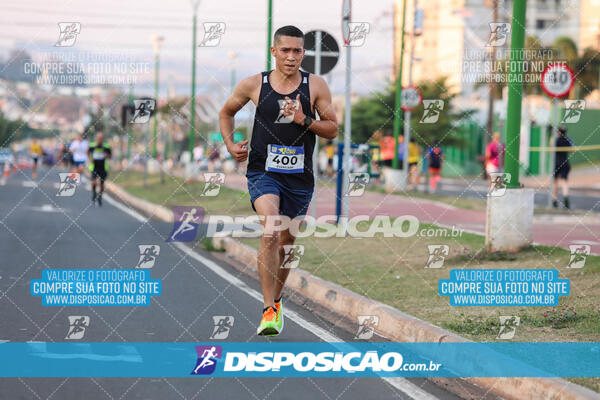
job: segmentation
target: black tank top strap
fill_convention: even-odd
[[[300,84],[293,92],[285,94],[279,93],[273,89],[270,83],[270,71],[262,71],[261,76],[261,87],[255,115],[249,156],[248,171],[261,171],[275,178],[290,188],[301,189],[312,189],[314,185],[312,156],[316,138],[314,133],[301,125],[285,118],[281,112],[281,105],[287,97],[294,100],[299,94],[300,104],[305,115],[315,118],[310,101],[309,79],[310,73],[302,70]],[[275,152],[280,152],[282,156],[274,157]]]

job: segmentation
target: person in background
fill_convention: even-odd
[[[398,167],[399,169],[403,169],[403,164],[405,147],[404,142],[404,137],[403,135],[399,135],[398,140]]]
[[[42,148],[37,139],[33,137],[30,147],[30,155],[32,158],[33,163],[32,168],[32,178],[35,179],[37,178],[37,168],[39,160],[42,157],[43,153]]]
[[[441,178],[441,172],[443,161],[443,151],[439,146],[439,142],[435,141],[432,147],[429,148],[427,152],[427,156],[429,168],[429,176],[430,192],[434,193],[437,189],[437,185]]]
[[[92,202],[98,201],[98,206],[102,206],[102,196],[104,189],[104,185],[107,178],[109,165],[108,161],[112,156],[112,151],[110,145],[103,140],[103,132],[98,132],[95,138],[96,140],[89,145],[88,153],[91,162],[89,168],[91,173],[92,193]],[[99,191],[97,195],[96,189],[97,183],[99,180]]]
[[[204,149],[202,145],[200,144],[198,144],[194,147],[193,152],[193,156],[194,162],[198,164],[199,163],[204,159]]]
[[[88,154],[89,144],[87,140],[83,139],[82,135],[78,135],[75,140],[71,143],[69,147],[69,151],[72,155],[72,159],[75,172],[80,173],[80,175],[83,171],[88,158]]]
[[[485,156],[485,163],[486,173],[488,178],[488,182],[492,183],[492,174],[503,173],[504,157],[504,144],[500,142],[500,135],[497,131],[493,135],[493,139],[488,145],[486,149]]]
[[[570,171],[569,154],[568,148],[573,146],[573,142],[567,135],[567,131],[566,127],[562,126],[558,128],[557,135],[555,157],[555,166],[553,175],[554,179],[553,194],[552,192],[553,200],[553,207],[558,208],[557,194],[559,182],[561,185],[564,205],[568,210],[570,207],[570,202],[568,196],[568,176]]]
[[[333,176],[333,160],[335,152],[335,147],[332,140],[328,140],[325,149],[326,154],[327,158],[327,170],[326,174],[329,176]]]
[[[383,136],[379,141],[381,158],[381,162],[382,166],[387,167],[392,167],[393,163],[395,143],[395,140],[393,136]]]
[[[418,163],[421,156],[421,151],[420,147],[416,144],[415,139],[411,137],[409,142],[408,151],[408,174],[409,172],[407,189],[411,191],[414,187],[419,185],[419,179]]]

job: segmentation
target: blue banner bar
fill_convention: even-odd
[[[403,343],[387,342],[369,343],[365,342],[349,343],[270,343],[224,342],[200,343],[56,343],[39,342],[15,343],[8,342],[0,344],[0,358],[6,362],[0,363],[0,377],[307,377],[600,377],[600,343]]]

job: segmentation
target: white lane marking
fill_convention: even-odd
[[[231,283],[237,288],[241,290],[262,304],[263,300],[262,294],[247,286],[243,281],[224,270],[219,265],[195,252],[193,250],[179,242],[173,242],[174,245],[189,256],[207,267],[223,279]],[[439,399],[411,382],[404,378],[381,378],[389,384],[413,399],[426,400],[436,400]],[[308,329],[318,337],[327,342],[342,342],[342,340],[328,331],[308,321],[294,311],[287,309],[286,313],[286,317],[292,319],[300,326]],[[147,222],[148,220],[136,211],[126,207],[105,193],[104,196],[107,201],[115,207],[128,214],[140,222]]]
[[[35,211],[55,213],[62,212],[63,210],[64,209],[54,207],[53,205],[49,204],[44,204],[40,207],[30,207],[31,209]]]
[[[38,186],[37,182],[33,181],[22,181],[22,186],[25,187],[36,187]]]

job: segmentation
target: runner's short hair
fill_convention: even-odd
[[[274,44],[276,44],[279,40],[281,36],[285,36],[296,37],[304,39],[304,35],[302,31],[298,28],[292,25],[288,25],[286,26],[281,27],[275,32],[274,37]]]
[[[558,129],[558,130],[562,136],[565,136],[567,132],[567,128],[564,126],[560,126]]]

